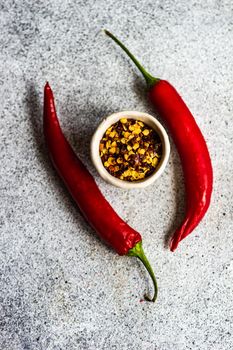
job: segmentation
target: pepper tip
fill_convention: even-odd
[[[105,35],[109,35],[109,31],[107,29],[103,28],[102,27],[102,31]]]
[[[148,295],[146,294],[144,294],[144,300],[146,301],[155,303],[155,302],[157,298],[157,294],[154,294],[156,295],[152,298],[148,297]]]
[[[176,241],[172,238],[170,241],[169,248],[170,246],[170,251],[173,252],[175,251],[178,246],[179,242]]]
[[[50,92],[51,91],[52,91],[48,81],[47,81],[44,87],[44,91]]]

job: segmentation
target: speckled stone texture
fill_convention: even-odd
[[[233,97],[232,90],[233,64],[233,1],[170,1],[105,0],[93,1],[56,0],[46,1],[1,0],[0,5],[0,191],[1,199],[0,220],[0,350],[7,350],[134,350],[229,350],[233,348],[233,225],[232,190],[233,186],[232,167],[232,132]],[[186,239],[174,254],[167,249],[166,239],[182,218],[184,207],[184,192],[182,174],[179,159],[173,144],[170,160],[165,172],[155,184],[145,189],[128,191],[115,188],[102,181],[94,170],[89,157],[89,141],[95,128],[103,117],[113,112],[123,110],[138,110],[155,114],[145,98],[144,83],[140,75],[120,50],[100,31],[104,26],[119,36],[154,75],[168,79],[179,91],[192,111],[207,140],[214,167],[214,188],[212,204],[204,220],[191,236]],[[119,256],[99,240],[83,219],[51,165],[47,155],[42,133],[42,90],[48,79],[55,93],[60,120],[65,133],[77,152],[95,177],[97,182],[118,213],[144,236],[144,247],[158,278],[159,296],[156,305],[139,301],[148,288],[152,291],[151,283],[144,269],[136,259]]]

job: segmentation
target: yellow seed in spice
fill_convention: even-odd
[[[122,158],[120,156],[117,160],[118,165],[119,164],[122,164],[123,162]]]
[[[152,158],[151,157],[147,157],[146,160],[148,164],[151,164],[152,162]]]
[[[130,136],[130,133],[126,131],[126,132],[123,133],[124,137],[127,138]]]
[[[154,158],[154,152],[153,151],[149,151],[148,153],[151,158]]]
[[[117,145],[116,141],[113,141],[111,145],[113,147],[117,146]]]
[[[107,161],[110,165],[114,165],[116,163],[114,158],[113,157],[109,157]]]
[[[140,126],[138,122],[137,121],[134,125],[134,127],[137,128],[135,129],[140,128]]]
[[[130,125],[129,128],[130,131],[134,131],[135,130],[135,126],[134,125]]]
[[[127,118],[122,118],[121,117],[120,122],[123,124],[127,123]]]
[[[109,135],[112,129],[112,126],[110,127],[106,130],[106,134]]]
[[[146,129],[142,131],[145,136],[147,136],[148,135],[150,131],[147,129]]]
[[[144,123],[140,121],[138,121],[138,123],[142,128],[144,125]]]
[[[133,175],[134,179],[137,179],[135,180],[140,179],[141,179],[145,177],[145,175],[146,174],[142,173],[135,172]]]
[[[106,147],[108,150],[111,146],[111,141],[107,141],[106,143]]]
[[[120,150],[120,148],[118,146],[116,149],[116,153],[119,154]]]
[[[138,128],[134,130],[133,133],[134,134],[138,135],[139,134],[141,133],[141,129],[138,129]]]
[[[111,133],[110,131],[109,137],[113,138],[116,134],[116,131],[112,131]]]
[[[124,171],[123,175],[126,176],[131,176],[131,169],[127,169],[129,170]]]
[[[121,138],[121,143],[125,144],[126,143],[126,139],[125,138]]]
[[[107,160],[106,162],[105,160],[104,165],[105,167],[109,167],[110,165]]]
[[[133,149],[136,150],[139,148],[139,143],[135,143],[133,146]]]
[[[145,149],[139,148],[138,151],[138,153],[143,155],[145,153]]]
[[[124,154],[124,159],[127,160],[128,160],[129,155],[128,154]]]
[[[137,172],[134,170],[131,171],[131,176],[134,177],[137,175]]]
[[[145,142],[144,145],[144,146],[148,148],[149,147],[149,143]]]
[[[127,145],[127,150],[130,151],[131,151],[132,147],[129,145]]]
[[[115,166],[114,168],[114,172],[120,171],[118,170],[120,169],[119,166]]]
[[[131,150],[128,154],[130,155],[128,156],[136,154]]]
[[[109,149],[109,153],[113,154],[116,153],[116,147],[112,147]]]
[[[152,161],[152,166],[155,167],[156,167],[157,163],[158,165],[158,160],[155,156]]]

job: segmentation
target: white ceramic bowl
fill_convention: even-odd
[[[149,114],[135,111],[123,111],[121,112],[115,113],[105,118],[100,124],[96,130],[92,138],[91,143],[91,158],[93,163],[101,177],[109,183],[118,187],[126,189],[139,188],[143,188],[151,184],[161,175],[164,170],[169,158],[170,150],[170,145],[167,133],[163,127],[158,121],[158,120]],[[111,175],[105,168],[101,160],[99,152],[99,145],[102,138],[105,132],[110,126],[118,121],[123,117],[126,118],[140,120],[155,130],[158,134],[161,140],[162,144],[162,156],[160,160],[159,164],[155,171],[151,175],[144,179],[135,182],[131,182],[119,179]]]

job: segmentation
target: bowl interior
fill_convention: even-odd
[[[115,113],[104,119],[100,124],[93,136],[91,144],[91,154],[92,160],[100,175],[108,182],[119,187],[128,188],[137,188],[144,187],[150,184],[160,176],[166,165],[169,156],[170,150],[170,146],[167,134],[163,127],[155,118],[148,114],[140,112],[132,111],[123,112]],[[162,145],[162,155],[159,163],[157,167],[153,173],[149,176],[144,179],[133,182],[131,182],[119,179],[113,176],[107,171],[102,162],[99,152],[99,145],[102,138],[105,132],[110,126],[118,121],[123,117],[129,119],[141,120],[143,122],[153,129],[159,135]]]

